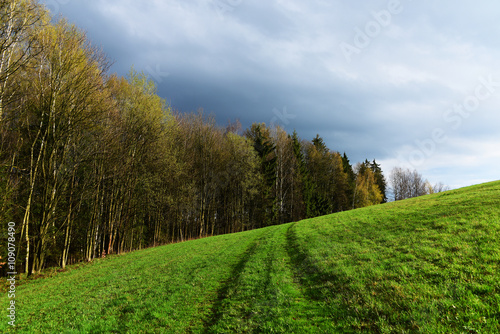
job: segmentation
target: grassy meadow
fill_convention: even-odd
[[[345,212],[289,224],[169,245],[96,260],[91,263],[72,266],[66,271],[47,270],[45,278],[19,281],[16,291],[16,328],[11,328],[5,315],[9,300],[5,288],[0,296],[0,307],[4,310],[0,326],[0,332],[45,333],[354,333],[500,333],[500,181],[447,192]]]

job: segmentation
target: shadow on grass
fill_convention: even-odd
[[[217,292],[217,298],[212,308],[211,314],[209,318],[205,323],[205,328],[204,333],[212,333],[211,328],[219,322],[223,315],[225,310],[225,301],[228,297],[228,295],[231,290],[235,290],[238,285],[240,277],[247,263],[250,259],[255,253],[258,245],[258,239],[250,245],[247,248],[244,252],[240,261],[233,266],[230,273],[229,277],[222,285]]]
[[[375,322],[378,317],[375,313],[367,309],[361,310],[357,309],[355,305],[364,304],[359,293],[354,292],[350,286],[351,278],[340,272],[334,268],[329,272],[322,271],[311,258],[308,253],[301,248],[298,239],[293,230],[294,225],[291,225],[286,233],[287,245],[286,249],[293,265],[292,271],[297,281],[304,289],[305,296],[311,300],[324,303],[320,317],[332,319],[336,323],[341,323],[349,327],[344,327],[344,331],[351,332],[352,330],[373,331],[377,332],[378,328]],[[361,328],[352,324],[354,319],[363,320]]]

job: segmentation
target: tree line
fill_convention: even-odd
[[[68,264],[146,247],[196,238],[253,229],[386,202],[386,182],[379,164],[374,160],[352,165],[346,155],[329,149],[319,135],[309,141],[300,139],[296,132],[289,134],[284,129],[257,123],[244,130],[238,122],[219,127],[213,117],[201,113],[182,113],[174,111],[157,95],[155,84],[143,74],[132,70],[126,78],[108,73],[109,65],[105,55],[90,43],[83,32],[63,19],[53,24],[47,10],[34,0],[0,1],[0,196],[1,244],[6,246],[8,221],[16,222],[17,262],[19,272],[36,273],[48,266],[57,265],[63,268]]]

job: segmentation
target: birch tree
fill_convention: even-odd
[[[78,144],[82,139],[82,135],[96,123],[101,113],[101,103],[105,62],[103,56],[92,47],[82,32],[62,20],[55,25],[48,25],[38,32],[37,39],[43,51],[34,58],[31,75],[32,80],[26,88],[33,92],[29,111],[31,120],[30,133],[28,140],[30,144],[29,175],[29,190],[23,222],[26,238],[27,259],[30,259],[30,245],[34,246],[32,259],[31,274],[41,270],[45,262],[49,240],[58,233],[61,227],[59,204],[69,189],[71,193],[71,180],[80,162]],[[31,219],[35,197],[37,197],[36,219]],[[32,238],[28,232],[31,224],[34,228]],[[71,224],[71,219],[66,219],[65,224]]]
[[[4,117],[4,112],[5,106],[12,102],[17,95],[14,89],[8,89],[13,80],[12,76],[21,68],[33,57],[37,55],[41,50],[36,42],[36,32],[43,25],[47,24],[48,18],[48,14],[36,1],[30,0],[1,0],[0,3],[0,122]]]

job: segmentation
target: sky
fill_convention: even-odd
[[[347,154],[352,163],[377,159],[388,179],[393,166],[415,169],[432,183],[443,182],[451,189],[500,179],[500,24],[500,2],[491,0],[469,1],[358,0],[354,1],[326,0],[153,0],[149,1],[115,0],[42,0],[53,15],[64,17],[85,31],[93,44],[101,48],[112,62],[111,72],[126,76],[132,66],[155,81],[159,94],[176,110],[189,113],[202,108],[206,114],[213,114],[220,126],[239,119],[245,129],[256,121],[280,126],[290,133],[295,130],[302,139],[312,140],[318,133],[330,149]]]

